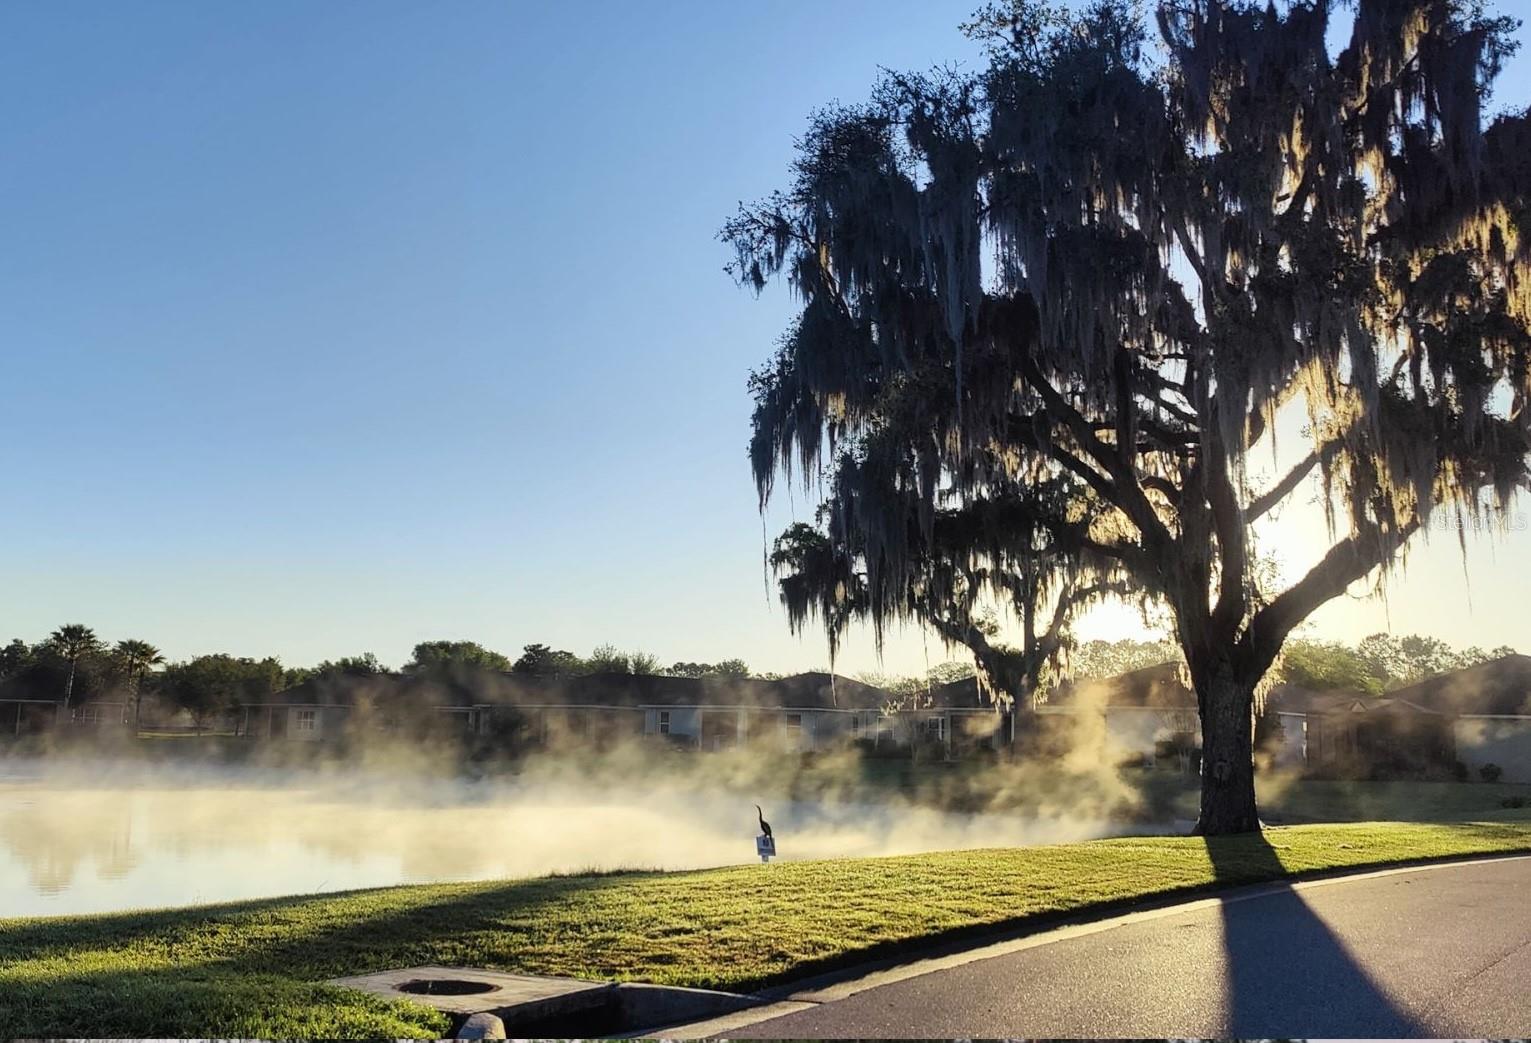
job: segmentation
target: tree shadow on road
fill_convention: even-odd
[[[1227,971],[1227,1034],[1236,1037],[1406,1037],[1428,1035],[1416,1020],[1399,1007],[1355,959],[1346,946],[1288,883],[1270,884],[1259,901],[1225,901],[1221,908]],[[1207,838],[1207,850],[1219,882],[1246,883],[1254,869],[1260,876],[1281,874],[1280,856],[1261,833]]]

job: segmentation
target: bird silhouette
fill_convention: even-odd
[[[754,805],[757,809],[757,815],[761,831],[766,838],[774,838],[770,824],[763,818],[763,812],[758,804]]]

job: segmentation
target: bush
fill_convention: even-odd
[[[676,732],[656,733],[661,745],[671,752],[686,752],[698,749],[698,739],[694,736]]]
[[[1469,776],[1469,770],[1465,764],[1461,760],[1457,760],[1452,763],[1451,769],[1454,777],[1457,781],[1466,781]]]
[[[901,745],[892,741],[885,741],[879,745],[874,739],[866,738],[859,738],[854,740],[852,744],[865,758],[883,760],[909,760],[911,756],[911,749],[906,745]]]
[[[1524,808],[1527,802],[1525,797],[1517,796],[1504,798],[1501,802],[1501,806],[1505,808],[1514,809]]]
[[[1479,770],[1480,776],[1484,782],[1491,783],[1497,782],[1501,778],[1503,771],[1501,767],[1496,764],[1489,763],[1482,766]]]

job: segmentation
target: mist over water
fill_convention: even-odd
[[[772,794],[753,779],[721,775],[704,785],[695,771],[674,777],[594,779],[566,770],[479,781],[364,770],[298,773],[254,768],[171,768],[37,760],[0,762],[0,917],[66,914],[180,905],[408,883],[520,877],[594,869],[640,868],[685,869],[754,862],[755,801],[764,805],[783,860],[905,854],[947,849],[1056,843],[1123,833],[1163,832],[1172,826],[1112,819],[1104,810],[1040,803],[1014,810],[950,811],[889,796],[872,799],[824,788],[809,799]]]

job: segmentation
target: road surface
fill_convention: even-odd
[[[1531,1035],[1531,859],[1516,859],[1267,889],[1232,901],[1208,901],[1050,940],[1034,939],[1018,951],[880,985],[837,999],[835,989],[793,997],[831,1000],[725,1032],[731,1038],[927,1037],[1514,1037]]]

